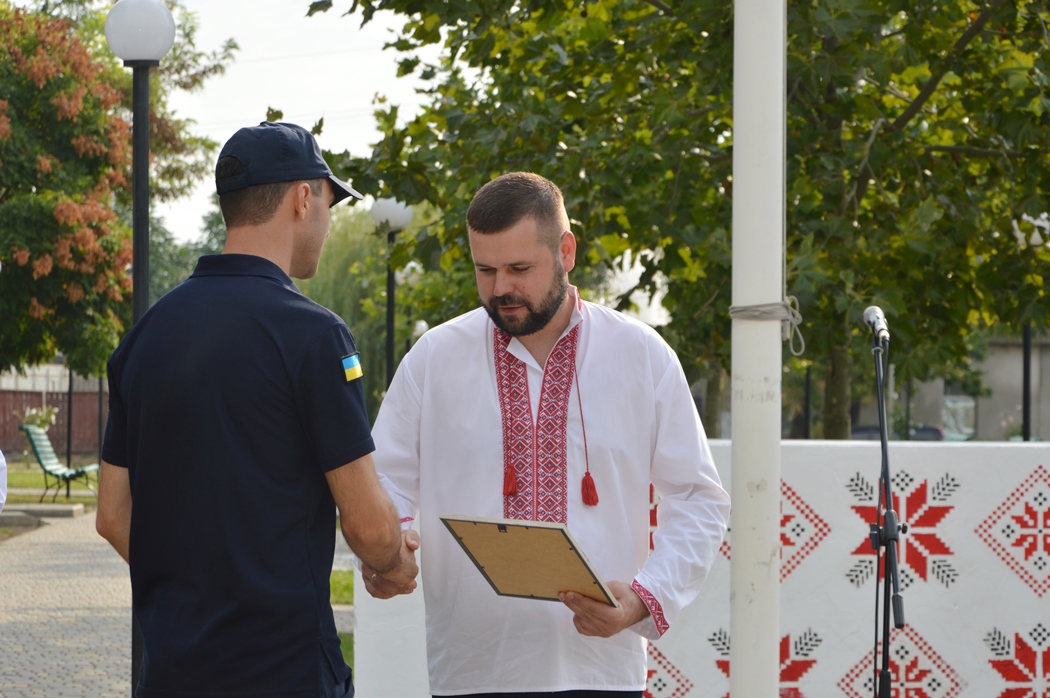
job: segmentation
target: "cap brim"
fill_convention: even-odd
[[[332,187],[334,197],[331,205],[333,206],[346,198],[351,197],[360,200],[365,197],[361,194],[344,182],[340,180],[333,175],[329,175],[328,179]]]

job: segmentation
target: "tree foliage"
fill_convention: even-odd
[[[0,80],[5,98],[0,101],[0,278],[0,304],[4,324],[0,339],[0,369],[50,359],[61,349],[75,370],[85,374],[99,365],[128,318],[125,297],[131,286],[126,270],[131,260],[130,239],[112,207],[115,192],[126,185],[130,162],[129,123],[114,114],[122,98],[109,66],[93,58],[68,20],[50,18],[0,5],[0,46],[5,47],[0,63]]]
[[[152,218],[150,228],[150,304],[154,302],[188,278],[193,273],[200,255],[221,254],[225,241],[226,230],[218,205],[218,195],[212,194],[212,206],[202,218],[203,233],[197,240],[184,242],[177,239],[161,219]]]
[[[106,47],[103,32],[104,15],[97,2],[43,3],[33,11],[14,8],[4,0],[0,0],[0,299],[0,370],[49,360],[60,350],[76,373],[97,375],[130,321],[130,279],[131,77]],[[165,105],[170,89],[193,89],[227,62],[236,46],[228,43],[221,52],[206,54],[195,49],[193,16],[184,12],[180,17],[175,49],[161,71],[153,71],[151,142],[153,199],[175,198],[209,169],[205,163],[216,144],[190,134],[191,121],[175,119]]]
[[[787,292],[800,298],[809,361],[825,358],[828,374],[850,381],[852,356],[866,357],[870,339],[860,320],[865,306],[879,304],[893,326],[898,380],[958,374],[968,366],[967,339],[972,332],[1030,321],[1046,325],[1050,310],[1044,279],[1050,253],[1045,244],[1017,244],[1012,225],[1047,210],[1050,139],[1050,67],[1047,63],[1050,12],[1041,0],[947,0],[935,5],[897,0],[790,0],[787,10]],[[464,213],[472,192],[494,176],[512,169],[536,170],[562,186],[586,264],[606,264],[632,249],[646,265],[639,286],[649,291],[666,282],[663,303],[674,319],[664,330],[691,374],[715,362],[727,364],[731,269],[733,4],[722,0],[597,0],[593,2],[469,0],[438,4],[411,0],[355,0],[348,9],[369,20],[378,9],[404,14],[406,24],[390,48],[403,53],[400,72],[433,79],[429,102],[418,116],[402,124],[395,105],[380,104],[376,114],[383,136],[369,159],[344,157],[339,165],[359,186],[433,204],[438,212],[408,253],[447,274],[466,265]],[[850,387],[828,383],[824,436],[848,438]],[[431,66],[417,58],[420,47],[442,44],[442,60]],[[310,3],[310,14],[335,7],[329,0]]]
[[[374,419],[386,387],[386,236],[378,235],[370,215],[365,209],[358,207],[337,206],[332,213],[330,236],[326,242],[316,276],[297,282],[304,294],[341,316],[352,332],[362,361],[366,401],[370,417]],[[412,339],[413,327],[420,313],[411,301],[416,280],[411,274],[400,274],[395,294],[395,363],[400,360]]]

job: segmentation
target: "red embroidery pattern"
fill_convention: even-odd
[[[635,580],[632,583],[632,588],[639,596],[648,609],[656,625],[657,630],[661,636],[667,631],[669,625],[663,613],[661,605],[654,595]]]
[[[799,685],[803,676],[818,663],[810,657],[823,640],[813,630],[807,630],[792,643],[790,634],[782,637],[780,643],[779,698],[805,698]],[[730,653],[728,634],[721,630],[708,639],[722,657],[728,657]],[[717,668],[728,678],[730,677],[730,660],[720,658],[716,663]]]
[[[913,581],[907,573],[908,569],[924,582],[930,581],[931,574],[947,587],[958,575],[947,559],[955,554],[942,539],[938,528],[946,516],[953,511],[954,506],[937,503],[946,499],[954,490],[951,482],[943,478],[931,488],[925,479],[911,492],[893,493],[894,507],[900,521],[908,523],[908,532],[902,536],[898,545],[899,562],[902,572],[901,582],[904,589]],[[876,506],[852,505],[852,509],[867,523],[876,521]],[[865,539],[851,554],[871,556],[875,553],[869,540]],[[907,474],[902,472],[902,483],[908,480]]]
[[[811,554],[830,533],[830,527],[787,483],[782,481],[781,486],[780,554],[781,560],[780,579],[781,583]],[[731,561],[731,530],[727,530],[726,537],[719,550],[727,559]]]
[[[892,680],[892,695],[904,698],[954,698],[960,694],[967,684],[950,665],[945,662],[911,626],[891,631],[891,646],[889,656],[889,668]],[[866,657],[856,664],[838,683],[838,687],[850,698],[869,698],[874,692],[874,679],[873,675],[874,659],[873,652],[869,651]]]
[[[997,555],[1015,573],[1040,597],[1050,591],[1050,471],[1041,465],[974,531]]]
[[[526,365],[506,350],[512,337],[498,328],[494,329],[494,352],[503,430],[504,469],[512,469],[517,479],[517,495],[504,496],[504,518],[557,522],[565,523],[567,519],[567,414],[575,370],[575,361],[580,325],[575,325],[554,347],[544,368],[536,428],[533,427]]]
[[[1001,658],[989,660],[989,663],[1009,685],[1004,691],[998,694],[996,698],[1050,698],[1050,631],[1040,623],[1029,633],[1031,642],[1027,641],[1020,633],[1014,634],[1013,644],[1008,637],[998,630],[994,630],[985,638],[985,642],[995,656]]]
[[[650,482],[649,491],[650,504],[649,515],[650,520],[649,531],[649,550],[654,551],[653,535],[658,525],[658,502],[659,500],[655,494],[655,489]]]
[[[692,682],[657,649],[654,643],[650,642],[648,646],[648,659],[647,684],[644,693],[645,698],[684,698],[693,688]]]

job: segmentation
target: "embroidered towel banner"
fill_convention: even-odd
[[[897,695],[927,698],[1047,698],[1050,685],[1050,445],[1043,443],[970,443],[890,442],[889,459],[898,516],[910,526],[900,545],[900,574],[907,626],[891,633],[891,666]],[[782,446],[781,541],[780,695],[795,698],[867,698],[872,695],[875,583],[876,567],[867,532],[877,501],[881,459],[879,442],[784,441]],[[730,567],[732,529],[700,597],[659,641],[649,644],[649,674],[646,695],[652,698],[725,698],[729,695],[730,655]],[[357,601],[357,661],[354,680],[362,696],[428,697],[422,594],[381,602],[363,595]],[[726,490],[732,491],[730,442],[715,440],[711,448]]]

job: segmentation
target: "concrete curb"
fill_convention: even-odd
[[[16,504],[6,505],[2,514],[13,513],[19,513],[38,518],[75,518],[85,515],[84,505],[80,503],[66,504],[59,504]]]
[[[353,605],[345,605],[333,604],[332,606],[337,632],[353,634],[356,626],[356,617],[355,610]]]
[[[40,519],[28,513],[17,511],[10,511],[6,510],[0,513],[0,527],[5,528],[35,528],[41,525]]]

